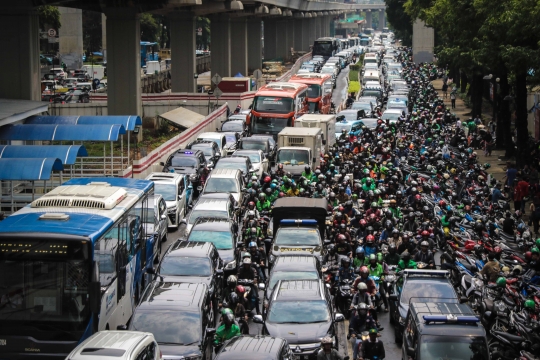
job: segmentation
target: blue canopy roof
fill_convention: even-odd
[[[0,145],[0,158],[4,159],[9,158],[9,159],[20,158],[58,158],[65,165],[71,165],[75,163],[77,157],[88,156],[86,148],[81,145],[5,145]]]
[[[127,131],[133,131],[137,125],[142,125],[142,119],[138,116],[135,115],[131,116],[32,116],[26,119],[24,123],[27,124],[54,124],[77,125],[110,125],[119,124],[124,126]]]
[[[126,134],[124,126],[120,125],[76,125],[22,124],[16,125],[8,125],[0,128],[0,140],[10,140],[59,141],[117,141],[120,134]]]
[[[28,181],[33,180],[50,180],[52,170],[58,171],[63,170],[61,159],[53,158],[0,158],[0,180],[24,180]]]

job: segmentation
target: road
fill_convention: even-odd
[[[336,88],[333,90],[332,101],[335,105],[337,109],[342,102],[346,100],[348,93],[347,94],[349,84],[348,80],[349,72],[349,66],[345,67],[338,76],[336,82]]]

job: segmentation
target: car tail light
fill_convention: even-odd
[[[160,354],[159,358],[162,359],[162,353],[160,349]]]

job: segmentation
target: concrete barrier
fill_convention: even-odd
[[[196,124],[171,139],[152,151],[146,156],[138,160],[133,160],[133,164],[124,170],[122,177],[144,178],[152,172],[163,170],[159,164],[159,162],[166,161],[170,155],[179,149],[183,148],[190,142],[195,140],[199,133],[214,131],[227,116],[227,110],[228,104],[226,103]]]
[[[297,60],[290,70],[275,80],[278,81],[283,82],[287,82],[293,75],[297,73],[303,63],[304,62],[312,58],[312,53],[310,52],[301,57],[297,59]]]

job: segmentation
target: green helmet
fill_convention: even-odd
[[[499,277],[496,281],[496,285],[499,287],[506,287],[506,278],[502,277]]]
[[[259,194],[259,198],[261,201],[265,201],[266,199],[266,195],[263,193],[261,193]]]
[[[371,204],[371,208],[376,209],[378,205],[377,204],[376,202],[372,202]]]
[[[364,174],[369,174],[369,169],[366,168],[363,170]]]
[[[427,138],[426,142],[427,141],[429,143],[431,143],[432,139],[431,138]]]
[[[284,182],[288,180],[288,178],[285,174],[282,179],[283,181]]]
[[[487,169],[491,167],[492,166],[488,163],[485,163],[484,166],[485,169]]]
[[[223,308],[221,312],[222,315],[230,314],[234,314],[232,310],[228,308]]]
[[[534,310],[535,308],[535,302],[533,300],[529,299],[524,302],[524,308],[526,308]]]
[[[372,260],[377,260],[377,258],[375,254],[371,254],[370,256],[369,254],[369,258],[370,262]]]
[[[539,238],[535,241],[536,247],[540,249],[540,238]]]
[[[353,200],[357,200],[358,199],[358,195],[355,193],[356,194],[352,194],[352,198]]]
[[[531,249],[531,253],[533,253],[540,254],[540,250],[536,247],[534,247]]]
[[[377,253],[377,258],[378,262],[382,262],[383,260],[383,254],[381,253]]]

